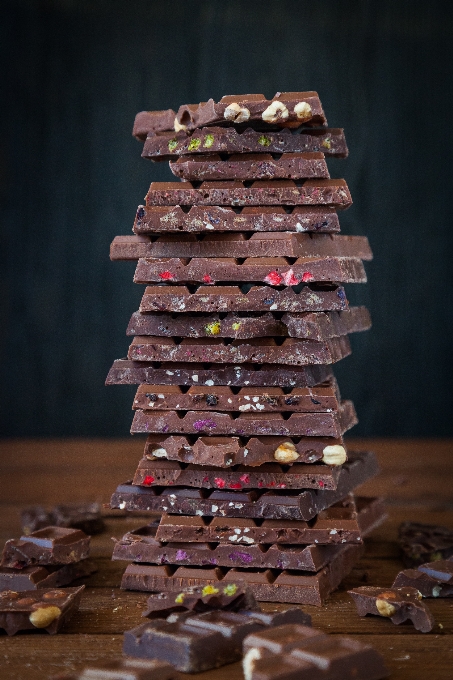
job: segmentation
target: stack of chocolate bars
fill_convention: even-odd
[[[365,307],[350,307],[342,284],[366,282],[363,261],[373,257],[366,237],[340,235],[338,212],[352,205],[346,181],[330,179],[325,156],[346,157],[348,153],[343,130],[329,128],[316,92],[288,92],[268,100],[262,95],[241,95],[167,111],[141,112],[135,120],[134,135],[145,142],[142,156],[155,161],[169,160],[171,170],[182,182],[153,182],[134,222],[134,235],[115,237],[111,247],[111,259],[138,261],[134,281],[146,285],[139,311],[133,314],[126,333],[133,337],[127,358],[113,362],[106,384],[140,384],[132,406],[135,411],[131,432],[149,435],[132,482],[118,486],[110,507],[163,513],[161,519],[127,535],[115,547],[114,558],[132,560],[123,577],[123,588],[155,591],[217,581],[246,580],[258,600],[318,604],[337,586],[362,554],[364,536],[385,517],[381,500],[356,498],[352,490],[378,472],[373,453],[347,451],[342,435],[357,422],[353,402],[342,400],[330,365],[350,354],[349,333],[368,329],[371,321]]]

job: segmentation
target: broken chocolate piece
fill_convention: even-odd
[[[80,530],[54,526],[50,526],[17,539],[11,539],[6,542],[3,551],[1,562],[1,566],[18,569],[28,566],[41,565],[60,565],[78,562],[88,557],[90,549],[90,537]]]
[[[155,111],[143,111],[138,113],[135,117],[132,134],[139,140],[144,141],[150,132],[160,132],[174,129],[174,125],[176,114],[175,110],[170,109],[165,110]]]
[[[397,625],[407,620],[411,621],[416,629],[422,632],[429,632],[433,627],[435,622],[429,610],[421,600],[423,595],[416,589],[409,587],[399,587],[383,588],[364,586],[348,591],[356,605],[359,616],[371,614],[388,618]]]
[[[417,569],[408,569],[400,572],[397,576],[392,587],[411,587],[415,588],[421,593],[423,597],[453,597],[453,559],[449,560],[440,560],[433,562],[419,565]]]
[[[84,559],[79,562],[58,566],[30,566],[19,569],[10,568],[6,567],[0,568],[0,591],[6,590],[19,591],[31,590],[41,588],[58,588],[68,585],[77,579],[87,576],[97,571],[97,568],[91,560]]]
[[[27,508],[21,512],[21,516],[22,526],[24,534],[27,535],[37,530],[50,526],[68,527],[79,529],[89,535],[93,535],[101,532],[105,529],[105,525],[101,515],[101,506],[97,503],[72,503],[74,504],[57,505],[49,511],[41,506],[35,506]]]
[[[171,665],[159,660],[155,659],[150,660],[129,658],[110,662],[100,665],[84,667],[86,668],[78,673],[53,676],[52,680],[180,680],[180,675]]]
[[[438,560],[447,559],[453,555],[453,530],[446,527],[412,522],[403,522],[399,528],[399,542],[404,554],[405,560],[408,565],[415,565]]]
[[[44,629],[50,634],[56,634],[78,609],[82,593],[86,586],[81,586],[77,588],[57,589],[39,589],[19,592],[7,590],[0,593],[0,627],[9,635],[13,635],[22,630]]]

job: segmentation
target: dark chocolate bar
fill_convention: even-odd
[[[21,514],[22,529],[26,536],[37,530],[50,526],[69,527],[79,529],[89,535],[93,535],[101,532],[105,529],[105,525],[101,515],[101,507],[99,503],[71,503],[73,504],[58,505],[49,510],[41,506],[35,506],[24,509]]]
[[[156,534],[159,523],[159,519],[149,524],[127,533],[115,545],[112,559],[157,564],[168,564],[194,566],[210,566],[243,567],[273,569],[290,569],[317,572],[328,564],[342,548],[337,545],[290,545],[274,543],[269,545],[245,544],[238,545],[214,542],[161,542],[156,539]],[[351,510],[351,517],[355,517],[362,536],[366,536],[386,519],[385,507],[382,499],[348,497],[317,516],[334,516],[337,511],[344,512]],[[356,513],[351,509],[355,502]],[[178,516],[171,516],[177,522]]]
[[[411,621],[416,629],[425,632],[431,631],[435,623],[432,614],[422,601],[422,595],[417,589],[409,587],[399,587],[383,588],[364,586],[348,591],[356,605],[359,616],[371,614],[388,618],[397,625],[407,620]]]
[[[18,592],[7,590],[0,593],[0,628],[5,630],[8,635],[13,635],[22,630],[45,630],[50,634],[56,634],[78,609],[82,593],[86,586],[81,586],[77,588],[57,589],[40,589]]]
[[[11,539],[6,542],[3,551],[1,562],[1,566],[18,569],[28,566],[41,565],[60,565],[78,562],[88,557],[90,550],[90,537],[80,530],[54,526],[50,526],[17,539]]]
[[[334,207],[324,206],[298,206],[285,209],[280,206],[234,208],[226,206],[192,206],[187,212],[179,206],[147,206],[139,205],[137,211],[133,229],[136,234],[177,232],[188,232],[197,233],[210,231],[219,232],[330,232],[340,232],[339,218]]]
[[[137,361],[193,362],[226,363],[273,363],[293,365],[331,364],[350,354],[351,350],[348,337],[344,336],[332,338],[322,342],[311,340],[287,338],[280,345],[272,338],[259,338],[247,340],[236,340],[229,342],[219,338],[187,338],[177,341],[173,338],[154,336],[135,336],[129,348],[128,358]]]
[[[146,660],[129,658],[117,661],[113,661],[100,665],[86,667],[78,673],[74,673],[54,676],[50,680],[180,680],[180,674],[168,663],[155,659]]]
[[[189,262],[181,258],[139,258],[134,277],[134,283],[158,283],[162,282],[181,283],[201,283],[212,285],[218,282],[262,282],[273,286],[288,285],[292,286],[311,281],[321,281],[347,283],[366,283],[366,274],[362,261],[358,258],[331,257],[327,258],[300,258],[291,264],[284,258],[247,258],[241,265],[235,258],[192,258]]]
[[[4,567],[0,569],[0,591],[7,590],[17,591],[17,592],[42,588],[58,588],[68,585],[77,579],[87,576],[97,571],[97,568],[91,560],[84,559],[79,562],[58,566],[30,566],[19,569]]]
[[[122,577],[121,588],[129,590],[154,591],[183,588],[187,585],[213,584],[217,587],[219,581],[222,585],[234,580],[244,580],[252,591],[258,601],[282,602],[320,606],[328,595],[334,590],[350,571],[363,553],[363,546],[359,544],[344,544],[334,556],[329,564],[317,573],[289,570],[269,570],[246,568],[227,568],[156,566],[141,564],[129,564]]]
[[[206,127],[194,130],[189,136],[185,131],[152,133],[147,136],[142,153],[142,157],[154,160],[171,160],[178,156],[192,154],[219,153],[223,154],[242,153],[282,153],[321,152],[328,156],[345,158],[349,154],[343,130],[338,128],[316,129],[283,130],[262,132],[247,128],[241,131],[233,128],[217,127]]]
[[[223,365],[211,364],[201,364],[145,362],[138,362],[120,359],[113,363],[106,380],[106,384],[136,384],[197,385],[201,384],[210,386],[219,385],[267,387],[271,386],[290,387],[300,387],[313,386],[323,382],[333,376],[330,367],[325,365],[301,366],[293,366],[289,367],[266,364]]]
[[[330,178],[324,154],[320,152],[305,153],[279,154],[274,157],[270,154],[232,154],[223,160],[219,154],[180,157],[174,162],[170,162],[170,169],[175,176],[186,181],[239,180],[243,181],[258,180],[287,179]]]
[[[341,500],[357,486],[363,483],[378,473],[378,465],[374,454],[370,452],[349,452],[349,459],[341,468],[337,489],[333,491],[308,489],[304,491],[280,490],[265,491],[258,489],[248,491],[199,489],[187,487],[148,487],[134,486],[129,482],[119,486],[111,499],[110,507],[126,510],[136,510],[191,515],[222,517],[238,517],[272,519],[294,519],[308,521],[320,512]]]
[[[173,109],[166,109],[168,110],[145,111],[139,112],[136,116],[134,122],[132,134],[139,140],[144,141],[150,132],[157,132],[173,130],[175,121],[176,113]]]
[[[399,542],[404,554],[405,561],[410,566],[438,560],[447,559],[453,556],[453,530],[446,527],[412,522],[403,522],[399,528]]]
[[[453,597],[453,558],[449,560],[440,560],[433,562],[419,565],[417,569],[408,569],[400,572],[395,579],[392,587],[411,587],[416,589],[421,593],[423,597]]]
[[[168,337],[230,337],[238,339],[247,339],[256,337],[283,336],[306,338],[321,341],[329,338],[367,330],[372,326],[368,310],[364,307],[351,307],[344,311],[285,313],[281,319],[276,319],[272,312],[242,314],[230,312],[225,315],[200,313],[182,314],[171,314],[160,312],[146,313],[136,312],[132,315],[127,330],[127,335],[150,335]]]

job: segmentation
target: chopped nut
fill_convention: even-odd
[[[154,457],[161,458],[167,458],[167,452],[164,447],[159,447],[153,450],[152,449],[152,454]]]
[[[287,107],[281,102],[277,101],[273,101],[265,110],[262,114],[262,118],[265,122],[272,123],[276,122],[280,120],[287,120],[289,113]]]
[[[175,117],[174,124],[174,129],[176,132],[183,131],[187,130],[187,126],[180,123],[179,122],[177,119],[177,117]]]
[[[234,102],[227,106],[224,112],[224,118],[227,120],[234,121],[235,123],[239,123],[247,121],[250,117],[250,111],[245,107],[241,107],[238,103]]]
[[[254,647],[255,648],[250,648],[244,656],[242,664],[243,666],[243,671],[245,680],[252,680],[255,662],[260,659],[262,654],[260,648]]]
[[[312,110],[310,105],[306,102],[299,102],[294,108],[294,112],[299,120],[309,120],[312,116]]]
[[[342,465],[346,461],[347,457],[346,451],[343,446],[337,445],[331,445],[324,447],[323,452],[322,460],[325,464],[332,465]]]
[[[289,441],[283,443],[276,449],[274,453],[274,457],[278,462],[285,463],[293,462],[299,458],[299,456],[293,443]]]
[[[214,135],[210,134],[207,134],[205,137],[203,147],[208,148],[209,148],[213,145],[214,141]]]
[[[391,604],[391,603],[384,599],[376,599],[376,607],[381,616],[387,617],[391,617],[395,614],[396,610],[395,606]]]
[[[29,617],[30,622],[37,628],[45,628],[61,615],[61,611],[58,607],[54,606],[50,606],[48,607],[41,607],[32,612]]]

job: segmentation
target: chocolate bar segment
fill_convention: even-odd
[[[79,562],[58,566],[30,566],[19,569],[4,567],[0,569],[0,591],[8,590],[17,591],[17,592],[42,588],[59,588],[68,585],[77,579],[87,576],[97,571],[95,563],[90,560],[84,559]]]
[[[345,158],[349,154],[343,130],[338,128],[317,129],[281,130],[275,131],[267,130],[263,132],[247,128],[242,131],[233,128],[215,127],[206,127],[194,130],[189,136],[184,131],[176,132],[163,132],[151,133],[146,138],[142,153],[142,157],[154,160],[171,160],[178,156],[192,154],[219,153],[223,154],[244,153],[294,153],[321,152],[328,156]]]
[[[105,529],[105,525],[101,515],[101,506],[97,503],[71,503],[73,504],[58,505],[49,510],[41,506],[34,506],[24,509],[21,514],[21,521],[24,534],[28,535],[33,532],[48,526],[68,527],[79,529],[89,535],[93,535],[101,532]]]
[[[411,621],[416,629],[422,632],[429,632],[435,625],[434,619],[429,610],[422,602],[422,595],[417,589],[409,587],[399,587],[383,588],[365,586],[348,591],[356,605],[359,616],[371,614],[388,618],[397,625],[407,620]]]
[[[50,634],[56,634],[78,609],[82,593],[85,586],[81,586],[77,588],[57,589],[49,589],[45,588],[20,592],[8,590],[0,592],[0,627],[9,635],[13,635],[22,630],[44,630]]]
[[[49,526],[17,539],[10,539],[5,544],[2,555],[1,566],[19,569],[27,566],[42,565],[60,565],[78,562],[88,557],[90,549],[90,537],[80,530],[53,526]]]
[[[340,226],[336,208],[327,206],[298,206],[285,209],[280,206],[237,207],[219,206],[191,206],[187,212],[179,206],[147,206],[139,205],[137,211],[133,231],[137,234],[179,232],[196,233],[209,231],[214,232],[329,232],[340,232]]]
[[[404,554],[405,561],[410,566],[438,560],[447,559],[453,556],[453,530],[446,527],[412,522],[405,522],[399,526],[399,542]]]
[[[274,336],[281,337],[292,336],[322,341],[329,338],[367,330],[372,326],[368,310],[364,307],[351,307],[343,311],[320,312],[285,313],[281,319],[277,319],[272,312],[260,313],[241,313],[230,312],[221,315],[217,314],[195,313],[190,314],[155,312],[151,314],[136,312],[132,315],[127,330],[127,335],[150,335],[168,337],[229,337],[240,339]]]
[[[410,587],[415,588],[421,593],[423,597],[453,597],[453,559],[449,560],[440,560],[433,562],[419,565],[417,569],[408,569],[400,572],[397,576],[392,587]]]

